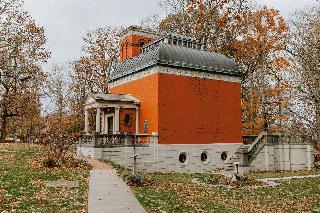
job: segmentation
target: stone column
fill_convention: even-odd
[[[89,132],[89,121],[88,117],[89,117],[88,109],[85,109],[85,129],[84,130],[85,134],[88,134]]]
[[[100,121],[101,115],[101,111],[100,107],[97,107],[96,118],[96,133],[100,133],[100,123],[101,119]]]
[[[115,116],[114,129],[115,131],[114,132],[115,134],[119,134],[119,122],[120,118],[119,120],[120,114],[120,107],[115,107]]]
[[[105,112],[106,111],[102,110],[102,125],[101,130],[102,134],[106,134],[105,129]]]
[[[136,108],[136,134],[139,134],[139,108]]]
[[[307,151],[306,149],[307,153],[307,164],[308,170],[311,170],[312,168],[313,162],[314,164],[313,160],[314,162],[313,155],[313,146],[309,144],[305,145],[307,146]]]

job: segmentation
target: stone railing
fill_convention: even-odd
[[[90,146],[94,147],[101,146],[143,146],[158,142],[158,138],[157,135],[139,134],[94,134],[96,135],[88,134],[82,134],[79,139],[78,146]]]
[[[273,144],[285,141],[288,139],[286,137],[274,134],[269,134],[265,132],[261,132],[255,139],[253,143],[249,144],[245,144],[240,147],[237,151],[236,154],[241,166],[250,166],[251,163],[256,157],[267,143],[269,144]]]
[[[242,135],[243,144],[248,145],[248,144],[252,144],[258,136],[259,135],[244,135],[243,137]]]

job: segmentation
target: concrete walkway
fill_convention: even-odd
[[[272,187],[281,185],[281,183],[275,181],[283,180],[300,179],[311,178],[315,178],[320,177],[320,174],[315,174],[317,175],[313,175],[297,176],[292,176],[276,178],[268,178],[256,179],[259,181],[263,182]]]
[[[89,186],[88,211],[90,213],[144,213],[146,212],[135,197],[130,189],[109,165],[93,159],[85,158],[88,163],[93,166],[93,168],[90,173]]]

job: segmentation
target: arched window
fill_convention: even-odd
[[[128,48],[129,44],[130,43],[126,42],[125,47],[125,57],[123,58],[127,59],[128,57]]]
[[[139,39],[139,47],[142,48],[144,46],[145,42],[142,38],[140,41]]]
[[[124,44],[122,44],[121,47],[121,56],[123,60],[125,58],[124,51]]]

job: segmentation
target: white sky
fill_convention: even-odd
[[[48,47],[52,54],[48,65],[52,63],[64,64],[73,59],[76,59],[80,55],[82,43],[82,38],[88,30],[93,30],[100,26],[109,25],[117,26],[139,24],[140,20],[146,17],[160,12],[159,0],[25,0],[25,6],[39,25],[44,27],[46,32],[46,36],[48,40]],[[316,2],[316,0],[257,0],[259,4],[262,4],[279,9],[282,15],[287,19],[291,13],[298,9],[310,6]]]

